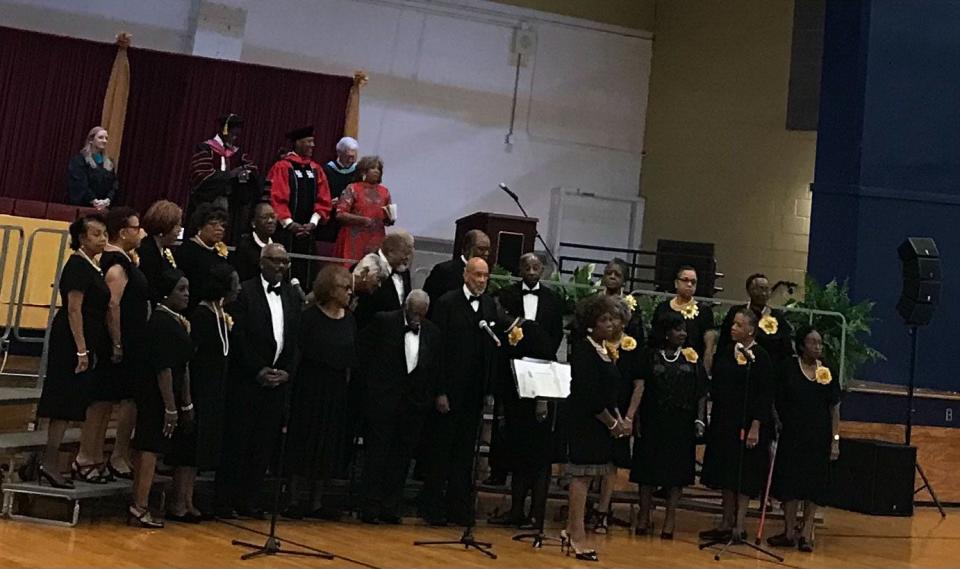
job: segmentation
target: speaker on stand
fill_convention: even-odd
[[[919,328],[929,324],[939,303],[941,288],[941,271],[940,256],[936,244],[932,238],[922,238],[912,237],[906,239],[898,248],[898,254],[902,264],[903,286],[901,295],[897,305],[897,310],[907,325],[911,338],[911,359],[908,389],[908,396],[905,438],[905,445],[910,447],[912,435],[913,405],[919,341]],[[947,516],[935,492],[918,461],[914,460],[915,469],[924,483],[914,494],[927,490],[943,518]]]

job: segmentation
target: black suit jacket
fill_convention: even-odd
[[[365,384],[366,390],[364,407],[368,414],[388,414],[406,404],[418,409],[432,408],[436,391],[436,384],[440,371],[440,330],[428,320],[422,321],[419,336],[418,366],[409,374],[406,368],[405,335],[405,324],[403,311],[399,309],[392,311],[373,314],[369,324],[360,334],[358,342],[359,372]]]
[[[281,369],[287,372],[292,378],[295,374],[299,362],[298,333],[302,303],[299,296],[289,283],[281,283],[281,297],[284,315],[284,347],[275,364],[274,359],[276,348],[270,311],[259,275],[242,283],[238,300],[230,305],[235,322],[231,337],[235,347],[230,350],[237,373],[232,375],[242,381],[256,381],[257,374],[265,367]]]
[[[460,290],[464,282],[463,277],[465,266],[459,255],[454,259],[436,264],[431,271],[424,283],[423,290],[429,295],[431,302],[431,307],[430,312],[432,315],[433,307],[441,297],[447,292],[454,290]]]
[[[358,329],[362,331],[371,321],[376,313],[398,310],[402,307],[392,276],[382,281],[380,287],[371,293],[357,295],[357,305],[354,311]],[[403,282],[405,295],[411,291],[411,278],[408,270],[400,274]]]
[[[496,333],[498,326],[496,301],[487,294],[482,295],[479,310],[474,312],[464,295],[461,284],[460,288],[446,293],[435,302],[432,320],[441,331],[441,370],[436,393],[447,395],[452,409],[457,408],[463,404],[474,404],[468,400],[476,394],[492,394],[492,380],[496,357],[496,347],[492,340],[479,326],[480,319],[486,320]]]
[[[535,320],[541,329],[549,338],[552,355],[551,359],[556,359],[556,353],[563,339],[563,307],[562,300],[558,294],[541,283],[537,314]],[[517,282],[501,289],[498,293],[502,306],[513,316],[524,317],[522,287],[522,283]]]

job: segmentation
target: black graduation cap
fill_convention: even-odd
[[[292,142],[296,142],[298,140],[314,136],[314,127],[311,125],[298,128],[290,131],[286,133],[286,138]]]
[[[242,118],[235,114],[229,113],[218,118],[217,122],[220,133],[224,135],[228,134],[228,131],[233,128],[242,127],[243,123]]]

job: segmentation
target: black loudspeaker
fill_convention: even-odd
[[[703,297],[712,297],[719,290],[716,286],[717,272],[717,265],[714,253],[714,244],[667,240],[660,239],[657,244],[655,272],[656,290],[664,292],[674,292],[674,284],[678,267],[688,264],[697,270],[698,283],[695,295]]]
[[[840,439],[840,458],[834,463],[830,505],[842,509],[873,515],[910,516],[913,512],[914,488],[914,471],[916,460],[916,448],[906,445],[866,439]]]
[[[939,302],[942,276],[939,252],[933,238],[916,238],[910,237],[898,247],[898,255],[902,264],[903,287],[897,310],[909,326],[922,326],[929,323]]]

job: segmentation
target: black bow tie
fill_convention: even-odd
[[[267,293],[271,293],[275,294],[279,296],[281,293],[281,286],[278,282],[278,284],[272,285],[268,285],[267,289]]]
[[[524,289],[522,293],[524,296],[527,295],[532,295],[538,297],[539,297],[541,293],[540,289],[532,290],[528,289]]]
[[[479,303],[481,299],[481,297],[479,296],[472,296],[468,297],[468,303],[478,302]]]
[[[412,332],[413,334],[418,335],[420,331],[420,327],[418,324],[417,326],[411,325],[406,325],[404,329],[404,333]]]

